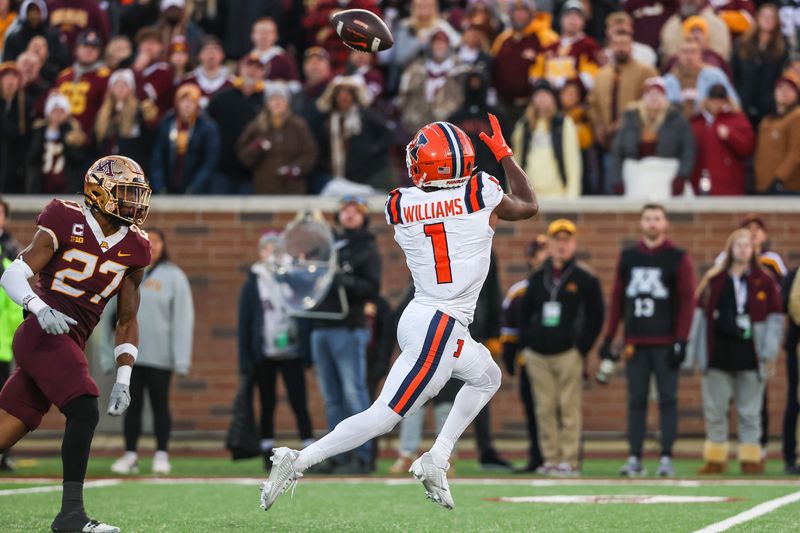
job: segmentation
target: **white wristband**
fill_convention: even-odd
[[[132,371],[132,367],[128,365],[123,365],[117,368],[116,382],[124,385],[129,386]]]
[[[138,351],[137,347],[130,343],[125,343],[119,345],[115,347],[114,352],[115,359],[118,359],[121,355],[126,354],[131,355],[135,362],[138,355]]]

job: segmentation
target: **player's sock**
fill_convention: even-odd
[[[96,397],[84,395],[69,401],[61,410],[66,417],[66,422],[61,452],[64,478],[64,489],[61,514],[83,513],[83,506],[82,489],[88,462],[93,434],[99,419],[99,414]]]
[[[300,451],[298,458],[294,463],[295,470],[301,472],[325,459],[353,449],[376,437],[386,433],[399,423],[402,417],[395,412],[384,403],[377,401],[366,410],[342,421],[329,434]]]
[[[262,452],[268,452],[272,450],[275,446],[275,439],[261,439],[260,444],[260,448]]]
[[[446,468],[455,443],[464,431],[493,396],[500,386],[501,374],[499,367],[492,362],[481,377],[473,382],[466,382],[457,394],[450,412],[430,452],[435,465],[440,468]]]

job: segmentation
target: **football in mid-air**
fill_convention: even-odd
[[[337,34],[347,46],[359,52],[372,53],[389,49],[393,44],[393,38],[389,29],[380,17],[367,10],[361,9],[351,9],[337,12],[332,15],[330,20]]]

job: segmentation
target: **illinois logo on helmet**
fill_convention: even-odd
[[[409,175],[415,186],[420,187],[452,188],[460,186],[466,182],[473,172],[475,165],[475,152],[472,142],[464,131],[449,122],[436,122],[427,125],[420,129],[406,148],[406,157]]]
[[[138,226],[144,223],[150,207],[151,188],[148,184],[141,166],[133,160],[124,156],[110,155],[98,160],[91,165],[85,176],[84,187],[84,194],[86,204],[129,225],[134,224]]]

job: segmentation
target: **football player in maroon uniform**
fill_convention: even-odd
[[[139,288],[144,269],[150,262],[150,245],[145,233],[139,228],[148,214],[151,191],[140,165],[125,156],[106,156],[93,163],[84,177],[84,204],[53,199],[37,218],[38,229],[31,243],[3,273],[0,283],[10,298],[25,309],[25,319],[14,337],[13,348],[17,369],[0,392],[0,454],[37,427],[53,403],[67,417],[62,446],[63,485],[62,506],[51,527],[54,532],[114,533],[121,530],[89,518],[84,510],[82,492],[92,439],[99,416],[97,400],[99,389],[89,373],[87,360],[83,352],[86,340],[98,322],[108,299],[119,293],[115,353],[118,369],[108,408],[108,414],[119,417],[128,406],[131,369],[137,357]],[[40,277],[32,290],[28,280],[38,273]]]

